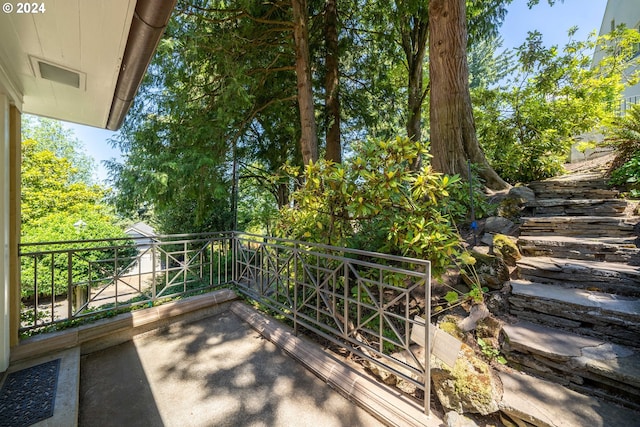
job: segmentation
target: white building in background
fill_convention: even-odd
[[[129,235],[131,237],[136,240],[136,244],[140,246],[141,249],[147,249],[151,245],[155,238],[156,234],[153,228],[149,225],[143,222],[139,222],[132,225],[125,230],[125,234]]]
[[[621,24],[625,24],[627,28],[632,28],[640,31],[640,0],[608,0],[600,29],[599,36],[605,35]],[[627,87],[624,92],[624,99],[622,105],[623,112],[629,104],[636,104],[640,103],[640,84]],[[593,63],[598,63],[602,58],[604,53],[600,50],[594,53]],[[629,68],[629,73],[636,71],[638,67]],[[640,43],[636,50],[636,55],[640,55]]]

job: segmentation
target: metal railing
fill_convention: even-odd
[[[424,319],[430,319],[430,266],[429,261],[241,233],[231,232],[210,234],[158,236],[153,239],[120,239],[22,244],[20,249],[22,294],[21,330],[25,332],[43,329],[55,324],[94,315],[114,313],[139,306],[149,306],[163,299],[196,293],[232,285],[241,293],[289,320],[298,334],[303,328],[363,359],[369,364],[402,379],[424,393],[425,413],[429,414],[430,388],[430,338]],[[413,344],[411,338],[414,327],[423,337],[424,348]]]
[[[302,327],[402,379],[424,392],[425,413],[429,412],[430,379],[429,358],[429,336],[423,319],[430,319],[430,265],[428,261],[369,252],[238,233],[234,241],[235,262],[234,281],[241,292],[290,320],[296,333]],[[424,334],[424,349],[411,344],[412,329],[418,327]]]
[[[619,116],[623,116],[626,112],[630,108],[635,105],[640,104],[640,95],[635,95],[637,96],[631,96],[624,98],[621,102],[620,100],[620,105],[618,110],[618,114]]]
[[[150,306],[160,300],[191,294],[227,285],[232,282],[232,233],[216,233],[211,234],[158,236],[152,238],[109,239],[56,242],[28,243],[20,244],[22,310],[21,315],[21,332],[34,331],[55,324],[88,316],[115,313],[133,306]]]

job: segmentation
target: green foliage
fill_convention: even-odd
[[[488,342],[482,339],[483,338],[478,338],[477,341],[482,353],[490,360],[495,360],[499,363],[504,365],[508,363],[504,356],[500,354],[500,350],[494,347]]]
[[[65,212],[69,214],[75,214],[89,210],[92,206],[101,202],[104,196],[104,190],[96,185],[89,185],[75,179],[76,170],[68,159],[59,157],[49,150],[41,149],[39,143],[33,140],[27,140],[22,142],[21,199],[21,211],[23,224],[28,224],[33,221],[55,212]]]
[[[114,258],[117,254],[121,268],[127,265],[136,252],[132,242],[119,226],[115,226],[115,218],[99,207],[75,213],[55,212],[24,225],[22,231],[22,243],[53,242],[50,244],[26,247],[26,253],[33,251],[55,251],[67,249],[79,249],[114,245],[114,243],[94,242],[78,242],[64,243],[71,241],[116,238],[123,239],[116,243],[118,249],[106,249],[73,252],[71,263],[72,281],[77,282],[106,277],[115,272]],[[40,296],[49,296],[53,291],[55,295],[66,295],[69,275],[69,260],[67,252],[37,256],[37,272],[34,272],[34,257],[23,255],[21,259],[21,293],[23,298],[34,296],[34,284],[37,279]]]
[[[300,176],[293,174],[294,179],[303,181],[302,186],[292,194],[293,204],[283,208],[277,230],[286,237],[333,245],[429,259],[436,274],[449,265],[458,252],[459,239],[451,216],[445,207],[455,202],[448,191],[460,183],[459,179],[433,172],[428,164],[427,146],[404,138],[397,138],[391,141],[371,140],[355,145],[355,157],[345,164],[335,164],[323,161],[309,165]],[[418,155],[422,156],[424,165],[419,171],[411,168]]]
[[[90,186],[94,181],[93,174],[95,166],[95,160],[85,152],[82,142],[76,138],[72,131],[64,128],[60,121],[32,116],[26,114],[22,116],[21,132],[24,140],[31,140],[35,146],[33,149],[38,152],[47,151],[51,153],[58,158],[64,158],[69,163],[71,167],[69,179],[72,183],[83,183]]]
[[[143,206],[153,209],[158,229],[164,232],[195,232],[231,229],[234,225],[234,164],[252,163],[254,158],[273,175],[287,160],[296,163],[297,115],[293,46],[289,10],[271,2],[253,2],[239,0],[224,3],[208,1],[181,4],[171,20],[133,106],[120,133],[113,141],[123,152],[123,162],[111,162],[108,167],[117,191],[114,201],[120,214],[130,216]]]
[[[615,185],[624,186],[629,189],[631,196],[636,198],[640,197],[640,152],[638,152],[621,166],[612,172],[610,182]]]
[[[502,48],[503,43],[503,39],[499,37],[492,37],[480,40],[477,44],[470,45],[467,53],[469,70],[469,86],[472,91],[476,89],[487,88],[496,84],[502,79],[514,71],[514,56],[512,52],[507,51],[500,55],[495,55],[495,52]]]
[[[44,139],[45,143],[30,139],[22,142],[21,189],[21,243],[58,242],[67,241],[127,237],[108,208],[102,201],[106,191],[99,186],[87,183],[69,158],[57,156],[51,149],[61,152],[71,152],[71,159],[83,158],[72,151],[77,147],[76,142],[63,140],[73,136],[63,131],[57,122],[42,120],[38,126],[29,121],[29,134]],[[40,295],[66,294],[69,273],[67,254],[38,256],[38,267],[36,272],[33,257],[25,256],[21,257],[22,283],[21,293],[23,298],[34,296],[34,283],[37,279]],[[73,259],[72,274],[74,280],[86,280],[89,269],[89,264],[99,259],[113,258],[113,251],[77,252],[78,259]],[[57,243],[37,247],[40,251],[87,247],[90,243],[72,244]],[[124,259],[136,252],[122,241],[125,246],[118,254]],[[106,263],[102,273],[113,272],[114,268]]]
[[[469,223],[472,221],[471,214],[473,208],[475,219],[478,219],[493,215],[497,209],[497,205],[490,202],[485,191],[484,181],[479,177],[478,170],[476,165],[471,165],[471,174],[472,180],[471,184],[465,180],[461,180],[449,189],[450,199],[451,203],[447,203],[446,210],[458,224],[463,223]]]
[[[516,50],[518,68],[501,88],[479,88],[473,92],[478,136],[482,146],[492,166],[508,183],[527,182],[552,176],[562,172],[562,167],[575,135],[607,125],[613,116],[617,100],[625,82],[634,82],[623,74],[633,55],[630,43],[639,39],[637,31],[620,29],[595,41],[590,38],[586,41],[570,41],[561,51],[557,46],[545,47],[542,43],[542,35],[537,32],[530,33],[526,42]],[[608,54],[596,67],[592,67],[592,49],[602,49]]]
[[[468,292],[462,292],[457,289],[450,289],[443,297],[446,303],[447,309],[451,309],[460,305],[466,302],[470,302],[475,304],[482,303],[486,292],[488,292],[488,288],[481,286],[479,278],[474,266],[477,261],[468,251],[462,251],[458,257],[455,264],[461,275],[466,277],[465,281],[469,283],[470,288]],[[436,311],[440,312],[444,310],[443,306],[438,306]]]
[[[239,197],[237,210],[238,220],[238,230],[246,231],[250,233],[266,235],[272,235],[278,215],[278,207],[276,200],[282,197],[279,193],[283,190],[283,187],[277,180],[273,179],[273,174],[269,177],[256,173],[257,170],[265,171],[254,166],[246,172],[253,172],[241,176],[239,184]]]
[[[300,134],[296,97],[296,81],[290,4],[268,0],[261,2],[238,0],[223,2],[200,0],[194,2],[179,2],[133,106],[120,133],[113,141],[124,153],[122,162],[113,162],[108,166],[115,186],[114,200],[120,214],[130,216],[143,207],[155,213],[159,230],[173,230],[178,223],[183,225],[182,232],[229,228],[235,225],[230,213],[238,204],[238,226],[252,229],[269,216],[268,209],[256,217],[247,209],[256,199],[241,181],[238,201],[234,200],[233,161],[240,165],[258,165],[272,176],[285,164],[301,165],[301,156],[296,144]],[[341,131],[344,140],[393,137],[404,132],[408,115],[408,65],[414,58],[416,47],[427,43],[428,5],[422,1],[339,1],[339,39]],[[325,54],[322,23],[324,2],[312,1],[309,5],[310,52],[315,98],[322,99],[324,94]],[[496,33],[509,0],[467,1],[471,43]],[[279,207],[287,200],[284,193],[261,180],[256,191],[275,195]],[[316,108],[319,135],[327,125],[322,109]],[[428,99],[428,78],[424,72],[420,102]],[[351,148],[345,143],[345,158]],[[240,166],[240,179],[245,174]]]
[[[640,105],[634,105],[627,110],[625,115],[617,120],[614,124],[611,136],[606,139],[606,143],[616,149],[617,155],[613,164],[617,166],[611,175],[611,184],[628,187],[633,197],[640,197]]]

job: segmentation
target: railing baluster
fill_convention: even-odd
[[[37,268],[37,256],[34,256],[34,308],[34,312],[33,325],[37,325],[38,303],[38,289],[37,285],[38,281]]]
[[[70,319],[74,317],[73,312],[75,311],[73,293],[73,285],[72,262],[72,253],[70,250],[67,254],[67,294],[68,308],[69,306],[68,312],[68,316]],[[52,261],[52,273],[53,271],[53,259]],[[52,289],[52,293],[55,293],[55,289]],[[52,287],[54,286],[53,284],[54,282],[52,280]],[[53,278],[53,272],[52,275]]]
[[[430,322],[431,312],[430,304],[431,299],[430,278],[429,270],[424,276],[425,298],[425,325],[424,329],[425,333],[424,342],[425,342],[424,379],[424,401],[425,413],[428,417],[430,414],[430,390],[431,386],[430,381],[430,359],[431,351],[430,328],[431,320]]]
[[[350,286],[349,275],[350,265],[347,261],[343,261],[343,268],[344,272],[343,281],[344,286],[343,295],[344,300],[343,317],[343,338],[347,340],[349,333],[349,327],[348,323],[349,315],[349,298]]]

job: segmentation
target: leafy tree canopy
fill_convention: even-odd
[[[59,157],[49,150],[41,148],[41,144],[31,139],[22,142],[22,170],[21,207],[23,227],[29,226],[35,221],[54,213],[63,212],[71,215],[90,210],[100,203],[104,196],[104,190],[98,186],[76,181],[77,171],[68,159]]]
[[[633,83],[635,76],[625,75],[628,66],[639,60],[634,55],[635,43],[640,42],[640,35],[637,31],[620,28],[615,31],[598,39],[592,36],[586,41],[571,40],[562,49],[556,46],[544,47],[540,32],[531,32],[525,43],[516,49],[516,68],[495,88],[480,87],[474,91],[475,114],[479,139],[492,165],[504,179],[512,183],[541,179],[561,173],[569,148],[577,135],[609,125],[617,110],[620,95],[625,84]],[[599,64],[592,66],[592,53],[596,48],[605,50],[608,54]],[[575,32],[574,28],[569,31],[570,38]]]
[[[95,160],[85,152],[82,142],[76,138],[72,131],[63,127],[60,121],[28,115],[22,115],[22,133],[23,139],[35,141],[37,146],[34,150],[39,151],[46,150],[52,153],[57,157],[67,159],[70,165],[73,169],[70,178],[74,182],[83,182],[90,185],[94,182],[93,175],[95,167]]]

